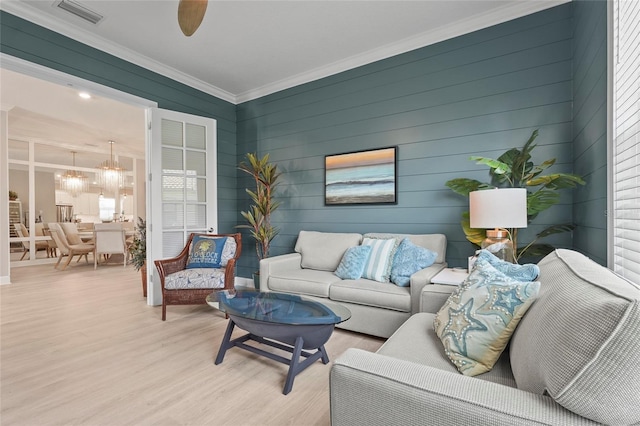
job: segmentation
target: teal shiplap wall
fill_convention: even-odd
[[[522,146],[534,129],[541,130],[534,156],[536,163],[552,157],[557,158],[556,170],[568,172],[573,169],[572,144],[572,12],[570,3],[561,6],[439,43],[241,104],[237,109],[239,153],[256,150],[261,154],[268,152],[284,173],[279,195],[282,205],[273,218],[282,231],[273,244],[273,255],[292,251],[298,232],[303,229],[342,232],[370,232],[445,233],[448,239],[447,261],[453,265],[466,265],[466,257],[473,253],[473,246],[467,242],[459,224],[461,213],[468,208],[468,201],[446,189],[445,181],[461,176],[487,181],[487,169],[468,160],[473,155],[496,157],[511,147]],[[324,155],[398,145],[398,205],[324,206]],[[573,220],[571,194],[564,194],[562,203],[541,214],[535,224],[521,233],[523,239],[549,225]],[[246,276],[257,266],[254,257],[243,257],[240,263],[240,274]],[[239,174],[238,193],[241,208],[247,208],[243,187],[250,182]],[[571,247],[571,236],[565,233],[550,240],[556,245]]]
[[[219,229],[223,232],[232,232],[237,223],[236,150],[236,114],[235,105],[103,52],[31,23],[0,10],[0,49],[3,53],[38,64],[156,102],[162,108],[217,119],[218,188],[219,196]]]
[[[584,173],[590,184],[574,193],[564,193],[562,204],[539,217],[536,225],[522,232],[524,238],[553,223],[575,220],[581,226],[574,232],[575,247],[600,261],[604,258],[601,234],[607,229],[603,218],[590,212],[604,211],[606,162],[603,116],[607,96],[597,70],[605,66],[600,40],[606,37],[604,2],[574,2],[286,90],[236,106],[229,103],[0,11],[2,52],[158,102],[160,107],[218,119],[219,191],[220,230],[231,231],[242,219],[237,212],[247,206],[245,188],[250,181],[234,168],[245,152],[269,152],[285,173],[279,198],[284,202],[275,219],[282,232],[274,244],[273,255],[290,251],[301,228],[328,231],[445,233],[449,239],[448,262],[462,266],[473,248],[465,239],[458,222],[460,213],[467,209],[467,201],[450,192],[443,184],[451,178],[464,176],[486,180],[486,169],[467,160],[470,155],[497,156],[509,148],[522,145],[533,129],[541,129],[534,160],[558,158],[557,170]],[[399,146],[399,201],[398,205],[325,207],[323,201],[324,155],[394,145]],[[251,239],[247,237],[238,273],[247,277],[257,267]],[[568,233],[550,240],[561,247],[573,245]]]
[[[574,23],[573,34],[573,94],[574,98],[573,111],[573,145],[574,171],[584,177],[587,184],[575,190],[573,218],[577,226],[574,232],[573,247],[599,263],[606,265],[607,251],[607,146],[607,1],[580,1],[572,1]]]

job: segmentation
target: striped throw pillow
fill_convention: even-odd
[[[365,245],[371,246],[371,251],[363,272],[362,277],[363,278],[369,279],[381,282],[389,282],[391,267],[393,258],[399,242],[395,239],[376,239],[364,238],[362,243],[363,247]]]

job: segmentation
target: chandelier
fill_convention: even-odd
[[[87,177],[82,173],[75,170],[75,156],[76,152],[72,150],[73,160],[73,170],[67,170],[64,175],[61,176],[61,182],[60,180],[61,189],[67,192],[73,197],[77,197],[77,195],[85,191],[87,187]]]
[[[113,147],[114,141],[110,140],[110,159],[103,162],[97,166],[97,185],[109,191],[114,192],[118,191],[118,189],[124,186],[124,177],[126,170],[118,162],[113,159]]]

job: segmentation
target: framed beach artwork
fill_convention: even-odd
[[[397,154],[397,147],[386,148],[325,156],[325,205],[370,204],[397,204],[397,172],[396,168]]]

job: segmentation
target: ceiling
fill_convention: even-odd
[[[61,0],[3,0],[0,4],[2,9],[88,44],[232,102],[237,103],[453,37],[563,3],[569,0],[417,0],[285,1],[224,1],[210,0],[203,22],[192,37],[182,35],[177,22],[178,0],[71,0],[105,17],[96,26],[55,6]]]
[[[114,149],[115,155],[122,154],[144,159],[145,128],[144,109],[106,98],[93,95],[91,99],[81,99],[77,89],[52,83],[5,69],[0,69],[0,97],[3,109],[9,110],[9,136],[11,140],[27,141],[58,146],[81,152],[105,153],[110,151],[109,140],[115,141]],[[66,161],[60,164],[66,164],[72,156],[69,152],[65,152]],[[49,162],[58,162],[59,158],[48,158]],[[82,155],[78,155],[78,165],[81,165]]]
[[[56,7],[60,0],[1,0],[1,9],[233,103],[239,103],[456,36],[564,3],[569,0],[421,0],[281,1],[226,1],[210,0],[203,22],[192,37],[184,37],[177,24],[178,0],[71,0],[105,17],[96,26]],[[144,110],[98,96],[86,101],[79,98],[75,89],[50,83],[3,69],[0,74],[1,86],[0,100],[3,108],[9,107],[9,139],[46,141],[71,149],[93,152],[107,152],[109,138],[116,141],[115,151],[137,157],[144,156]]]

